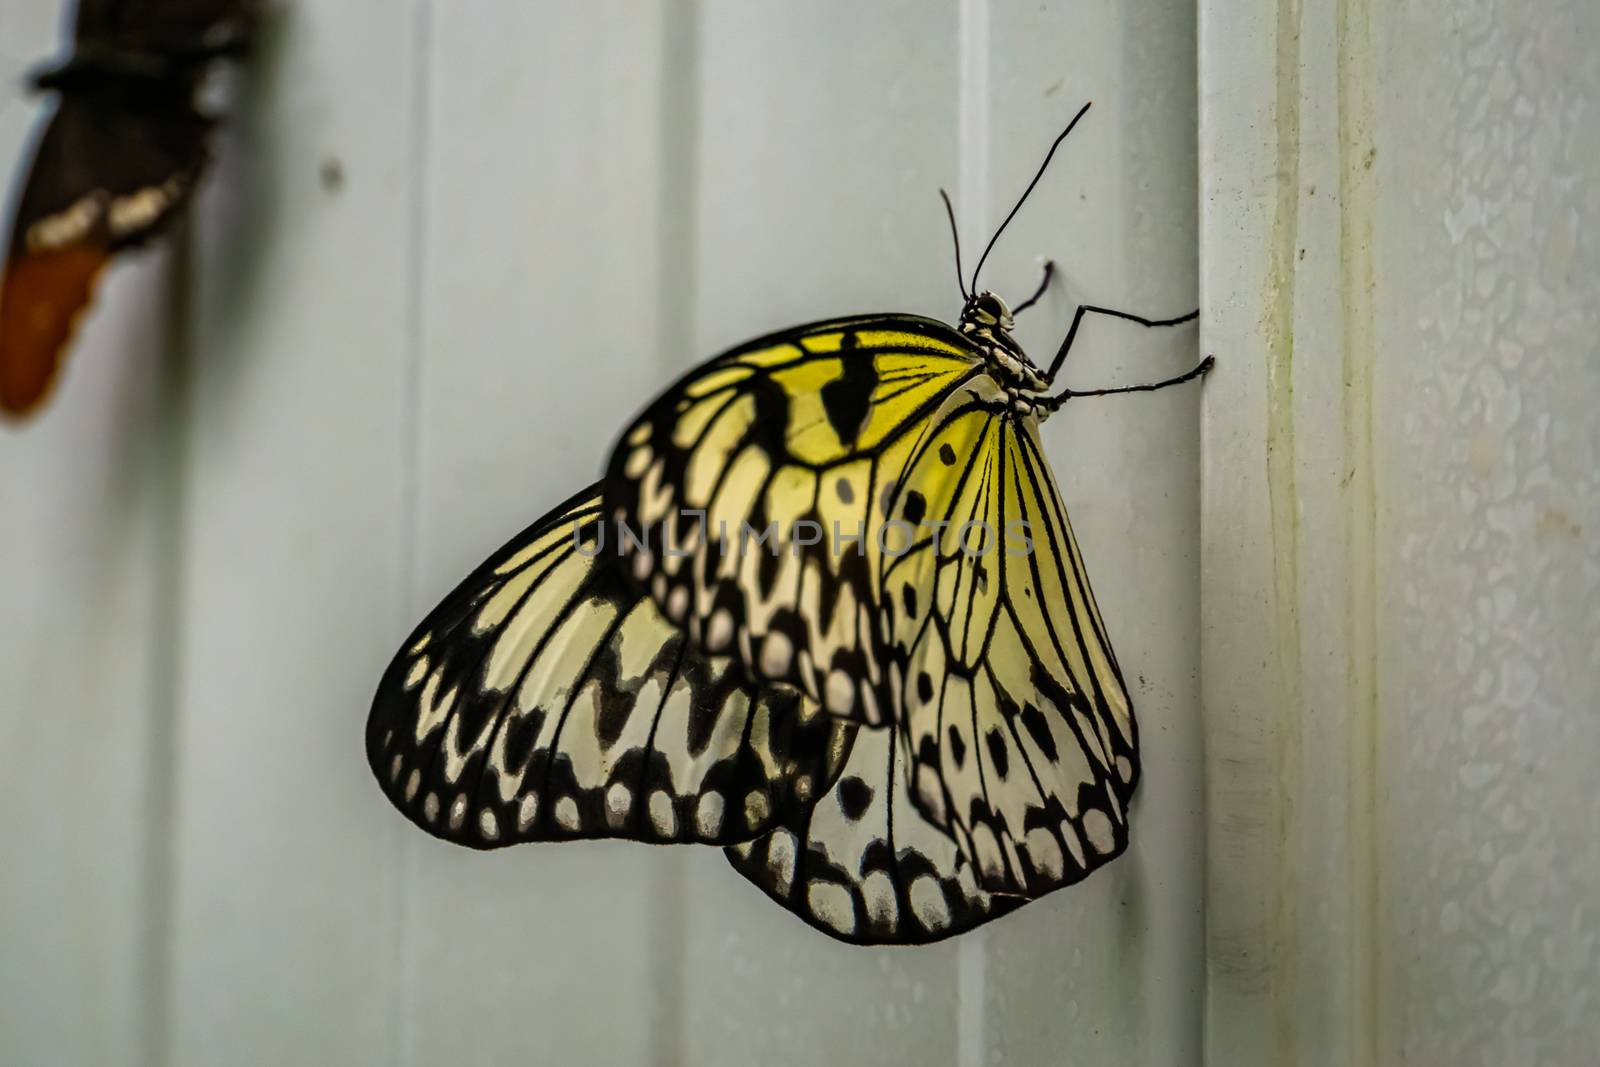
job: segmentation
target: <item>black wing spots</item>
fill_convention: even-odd
[[[993,448],[986,464],[973,510],[968,516],[968,521],[977,521],[976,515],[987,514],[989,495],[993,486],[995,455],[1001,449]],[[964,652],[969,648],[972,622],[977,597],[969,596],[962,614],[962,625],[961,647]],[[993,632],[999,612],[991,612],[988,629],[976,657],[961,657],[968,662],[980,660],[986,655],[988,641]],[[953,556],[957,566],[956,585],[959,590],[962,571],[973,562],[958,545],[958,550]],[[985,441],[991,426],[992,422],[985,426]]]
[[[951,411],[945,413],[944,417],[928,425],[922,438],[908,456],[900,474],[891,484],[897,489],[904,486],[909,475],[915,471],[931,445],[948,426],[975,410],[983,410],[982,405],[974,400],[959,405]],[[963,488],[987,437],[989,426],[986,422],[983,433],[964,466],[952,496],[951,511]],[[952,388],[950,394],[970,379],[970,375]],[[896,498],[891,498],[891,504],[898,502]],[[948,519],[950,511],[944,517]]]
[[[905,613],[908,620],[916,620],[918,612],[918,604],[916,592],[913,586],[908,583],[902,587],[902,600]]]
[[[848,479],[842,476],[837,479],[835,485],[836,493],[841,503],[848,505],[854,504],[855,496],[854,491]]]
[[[989,786],[983,760],[980,753],[975,760],[979,781],[979,791],[972,799],[972,806],[976,807],[981,803],[984,812],[988,813]],[[969,701],[969,723],[970,734],[975,740],[983,736],[978,721],[978,701],[975,688]]]
[[[883,580],[886,585],[894,572],[905,561],[918,559],[925,550],[933,549],[937,552],[936,538],[931,534],[929,537],[914,542],[903,551],[891,557],[888,553],[884,553],[885,564],[883,574]],[[936,573],[940,564],[936,557],[935,566]]]
[[[549,754],[555,755],[561,752],[561,739],[575,703],[584,690],[603,650],[612,643],[626,616],[619,612],[609,623],[605,632],[574,678],[556,723],[549,746]],[[550,797],[551,777],[547,774],[541,786],[537,817],[548,826],[552,824]],[[558,620],[542,638],[546,641],[559,625]],[[570,600],[563,610],[563,619],[573,606]],[[563,754],[557,760],[570,765],[570,759]],[[580,825],[594,825],[586,818],[580,820]],[[534,758],[537,762],[540,754],[536,753]],[[530,657],[530,664],[536,657]],[[573,601],[580,597],[575,594]]]
[[[968,482],[977,466],[979,458],[992,449],[987,448],[994,423],[992,419],[985,421],[982,432],[962,468],[950,497],[949,503],[942,517],[947,523],[952,520]],[[960,414],[968,413],[973,408],[965,407]],[[985,471],[990,466],[985,462]]]
[[[946,524],[950,523],[978,458],[983,452],[993,420],[985,423],[984,430],[959,474],[948,505],[941,518]],[[934,535],[923,541],[916,542],[904,552],[893,556],[885,554],[881,577],[885,583],[903,561],[916,558],[924,547],[933,546],[936,572],[942,564],[939,558],[942,545],[938,536]],[[908,457],[900,477],[891,482],[885,491],[885,516],[892,515],[897,491],[904,483],[905,476],[914,471],[928,445],[936,434],[931,432]],[[953,413],[940,424],[941,428],[960,415],[974,410],[972,405],[964,405],[957,413]],[[905,505],[910,508],[914,491],[907,491]],[[925,499],[919,494],[915,494],[920,501],[919,510],[925,513]]]
[[[897,497],[900,485],[898,478],[888,480],[879,494],[878,506],[881,516],[888,519],[893,513],[894,505]]]
[[[1059,762],[1059,754],[1046,717],[1037,705],[1029,701],[1024,707],[1020,715],[1023,727],[1044,756],[1053,763]]]
[[[727,675],[716,677],[704,659],[697,658],[681,660],[678,670],[686,679],[691,697],[687,716],[686,733],[686,749],[691,756],[698,758],[706,752],[715,736],[722,709],[734,685]],[[664,706],[671,689],[664,691],[662,701]],[[676,671],[672,683],[676,683]],[[748,730],[748,720],[744,728]]]
[[[919,491],[911,490],[907,494],[903,513],[906,519],[914,525],[920,524],[926,515],[926,499]]]
[[[986,667],[1001,710],[1005,727],[1014,741],[1030,780],[1041,803],[1048,803],[1050,796],[1021,738],[1016,721],[1019,715],[1016,705],[1008,693],[1001,688],[992,668]],[[1000,748],[1002,755],[996,762],[997,767],[1001,769],[1001,778],[1005,777],[1005,737],[996,729],[992,729],[988,738],[993,758],[995,747]]]
[[[497,731],[504,726],[507,709],[515,699],[532,666],[557,623],[544,633],[533,652],[524,660],[511,684],[502,691],[492,694],[480,688],[485,672],[485,667],[500,636],[550,574],[564,562],[564,558],[555,562],[548,571],[530,583],[507,612],[498,625],[480,639],[473,639],[469,645],[475,653],[471,668],[439,688],[443,692],[449,693],[451,688],[471,684],[470,696],[458,687],[451,707],[434,731],[430,751],[418,764],[427,768],[425,782],[438,782],[452,721],[456,721],[458,738],[464,742],[475,739],[491,713],[487,709],[492,707]],[[491,736],[489,743],[471,757],[461,776],[463,781],[476,763],[480,778],[487,763],[486,755],[494,740]],[[462,730],[464,703],[477,705],[476,696],[485,696],[483,713],[474,705],[471,728]],[[560,612],[559,618],[564,619],[582,597],[581,583]]]
[[[788,456],[787,438],[791,407],[787,391],[767,374],[757,374],[748,379],[746,394],[752,398],[754,410],[751,424],[746,434],[746,440],[760,446],[774,461],[774,467],[778,466],[777,458]]]
[[[796,552],[799,557],[795,571],[794,588],[789,603],[797,607],[803,603],[803,594],[808,571],[818,576],[815,580],[819,581],[819,596],[823,591],[820,585],[825,584],[821,576],[827,571],[826,550],[827,536],[816,545],[803,546],[795,542],[788,550]],[[799,518],[821,526],[819,506],[821,489],[821,478],[813,481],[813,493],[810,506]],[[803,623],[795,612],[796,631],[790,634],[794,649],[809,647]],[[795,676],[800,675],[799,663],[791,660],[790,673]],[[806,567],[807,560],[817,562],[813,567]]]
[[[481,635],[472,633],[471,621],[477,611],[511,579],[555,554],[572,551],[568,539],[558,539],[503,576],[496,571],[567,518],[579,523],[594,518],[598,508],[577,504],[596,495],[593,486],[569,498],[504,544],[453,589],[410,634],[380,682],[368,720],[368,749],[373,768],[388,795],[414,821],[435,834],[438,828],[423,821],[413,806],[437,783],[438,761],[453,718],[461,713],[463,703],[479,696],[485,665],[508,620],[514,618],[561,560],[533,580],[496,627]],[[426,737],[407,744],[408,766],[417,775],[418,787],[407,800],[402,782],[390,780],[390,768],[379,764],[398,753],[383,739],[415,737],[419,693],[435,675],[434,692],[443,695],[455,690],[457,695],[451,709]],[[427,660],[427,670],[411,689],[405,681],[420,658]],[[483,706],[503,705],[514,689],[481,701]],[[475,708],[468,715],[479,730],[487,718]],[[420,653],[410,651],[426,637],[429,645]]]
[[[916,684],[919,698],[925,704],[932,700],[934,693],[933,683],[930,675],[926,670],[919,671]]]
[[[856,354],[857,340],[855,333],[846,333],[841,340],[841,376],[821,388],[821,401],[831,427],[844,445],[853,446],[864,426],[873,404],[873,395],[879,383],[876,361],[872,356]]]
[[[593,569],[577,585],[550,622],[520,666],[513,680],[495,700],[496,731],[471,759],[478,762],[478,779],[472,791],[476,795],[481,789],[483,776],[489,765],[488,754],[493,748],[498,732],[504,728],[508,710],[513,704],[533,667],[553,636],[579,606],[592,602],[594,580],[599,571]],[[472,676],[475,682],[483,678],[483,667],[500,635],[528,602],[534,593],[568,558],[564,556],[530,584],[483,645],[482,654]],[[460,699],[438,729],[439,743],[433,757],[433,773],[437,773],[437,763],[447,736],[450,718],[459,714]],[[593,655],[598,655],[614,634],[614,630],[625,616],[618,612],[611,631]],[[457,734],[462,740],[475,739],[485,720],[480,720],[476,730],[461,731]],[[463,769],[463,780],[469,771],[468,767]]]
[[[1080,782],[1074,799],[1079,822],[1086,813],[1092,810],[1103,811],[1103,805],[1105,800],[1104,789],[1101,779],[1096,781]],[[1110,819],[1114,829],[1120,825],[1120,820]]]
[[[945,466],[953,466],[956,461],[956,455],[953,448],[948,442],[943,442],[940,446],[938,454],[941,461]]]
[[[840,806],[846,818],[853,822],[859,822],[870,806],[874,795],[874,789],[858,776],[848,776],[840,779],[835,787],[838,793]]]
[[[1009,778],[1009,758],[1007,746],[1005,739],[998,727],[991,727],[984,736],[991,764],[1002,782]]]
[[[540,730],[546,718],[544,708],[529,708],[523,715],[513,717],[504,730],[503,748],[506,768],[521,768],[527,765],[532,753]]]
[[[956,727],[952,724],[947,729],[947,745],[957,770],[964,769],[966,750],[966,745]]]
[[[913,427],[922,426],[924,435],[929,432],[928,419],[948,398],[969,381],[985,372],[983,366],[979,363],[919,406],[912,412],[899,420],[892,431],[884,434],[873,447],[852,453],[854,457],[878,457],[896,444]],[[910,470],[915,454],[913,449],[913,456],[901,470]],[[794,464],[814,471],[819,469],[812,465]],[[874,402],[880,403],[892,398],[886,397]]]

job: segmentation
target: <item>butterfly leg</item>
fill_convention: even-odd
[[[1043,277],[1036,291],[1026,300],[1012,310],[1013,317],[1035,304],[1046,292],[1052,279],[1055,268],[1053,260],[1047,260],[1044,266]]]
[[[1094,397],[1136,392],[1154,391],[1186,382],[1206,374],[1214,364],[1214,357],[1208,355],[1196,366],[1183,374],[1152,383],[1093,390],[1075,390],[1068,388],[1055,395],[1040,400],[1035,403],[1046,412],[1052,412],[1057,409],[1068,399],[1076,397]]]
[[[1044,377],[1046,381],[1053,382],[1055,376],[1068,354],[1075,340],[1085,314],[1094,313],[1130,321],[1145,327],[1168,327],[1182,324],[1198,318],[1198,309],[1180,317],[1163,320],[1153,320],[1122,311],[1091,305],[1080,305],[1077,309],[1067,334]]]

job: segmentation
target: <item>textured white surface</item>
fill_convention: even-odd
[[[1600,11],[1586,2],[1346,3],[1278,6],[1276,14],[1207,2],[1201,9],[1202,275],[1208,346],[1224,360],[1208,385],[1204,474],[1203,659],[1208,738],[1208,1061],[1233,1064],[1591,1063],[1600,1034],[1600,859],[1594,765],[1600,753],[1600,493],[1594,466],[1600,455],[1600,169]]]
[[[4,675],[24,705],[0,708],[4,752],[20,753],[0,790],[12,820],[1,870],[0,1058],[9,1063],[862,1063],[1189,1063],[1199,1042],[1201,980],[1196,391],[1075,403],[1044,432],[1141,716],[1146,762],[1131,853],[1107,871],[960,942],[915,951],[856,951],[826,940],[760,897],[717,854],[601,844],[475,854],[436,843],[402,823],[369,780],[360,745],[368,698],[383,665],[413,621],[491,548],[596,474],[616,426],[682,368],[755,333],[824,316],[877,309],[953,317],[959,306],[937,187],[951,188],[972,258],[1082,99],[1097,104],[987,268],[985,282],[1019,300],[1052,255],[1065,282],[1025,319],[1022,339],[1047,357],[1079,299],[1155,314],[1182,313],[1195,301],[1193,16],[1183,3],[828,3],[299,0],[275,19],[170,288],[158,259],[118,269],[45,416],[2,441]],[[1084,387],[1147,380],[1186,368],[1197,355],[1193,329],[1154,335],[1105,321],[1088,326],[1067,374]],[[39,5],[3,4],[0,33],[6,52],[49,53],[55,27]],[[12,94],[0,106],[4,159],[25,136],[34,112]]]
[[[1384,1020],[1387,1050],[1411,1063],[1564,1064],[1592,1061],[1600,1042],[1600,340],[1600,9],[1582,0],[1529,4],[1473,0],[1465,3],[1415,3],[1396,13],[1381,59],[1398,84],[1386,103],[1385,126],[1415,133],[1380,149],[1381,178],[1396,189],[1380,203],[1377,230],[1411,235],[1394,243],[1386,272],[1396,282],[1378,308],[1379,343],[1396,360],[1380,366],[1379,395],[1388,410],[1378,447],[1396,460],[1383,540],[1382,646],[1402,651],[1383,678],[1381,752],[1394,754],[1386,769],[1381,863],[1397,873],[1381,912],[1392,937],[1381,971],[1395,1014]]]

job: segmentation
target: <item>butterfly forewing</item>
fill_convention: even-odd
[[[1137,779],[1137,743],[1130,701],[1101,620],[1053,477],[1040,449],[1035,418],[1010,411],[993,382],[985,377],[963,388],[934,419],[907,472],[893,515],[908,522],[930,516],[948,526],[883,563],[884,618],[902,697],[900,707],[915,801],[932,822],[950,832],[988,890],[1035,896],[1078,880],[1120,853],[1127,841],[1127,810]]]
[[[1023,904],[1023,898],[991,894],[980,888],[974,871],[949,836],[925,820],[911,803],[907,788],[908,761],[897,738],[899,727],[857,730],[843,771],[831,790],[811,809],[796,809],[782,826],[753,841],[728,848],[727,854],[735,869],[804,921],[837,939],[863,945],[928,943],[964,932]]]
[[[761,834],[826,791],[843,758],[850,727],[827,717],[790,688],[753,689],[731,658],[705,656],[663,619],[655,604],[617,576],[598,539],[600,500],[592,489],[549,514],[501,550],[456,589],[413,634],[382,679],[367,726],[368,761],[389,798],[415,823],[437,836],[483,849],[524,841],[608,837],[658,842],[736,843]]]
[[[884,509],[925,421],[957,386],[982,371],[977,355],[958,333],[935,321],[905,316],[879,316],[814,324],[760,339],[716,358],[677,383],[627,429],[612,458],[605,485],[606,515],[631,530],[626,572],[698,645],[715,654],[736,654],[757,680],[795,685],[835,716],[877,725],[893,717],[885,653],[874,625]]]

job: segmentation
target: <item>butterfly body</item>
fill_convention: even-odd
[[[1014,408],[1020,413],[1033,413],[1037,396],[1048,392],[1050,384],[1013,336],[1014,320],[1011,310],[1000,297],[986,290],[970,299],[964,308],[957,329],[983,355],[991,375],[1004,386]],[[1043,409],[1041,417],[1050,410]]]
[[[13,217],[0,296],[0,410],[17,416],[33,409],[48,392],[75,326],[105,266],[118,253],[141,246],[164,232],[188,201],[209,161],[209,140],[216,121],[199,108],[196,97],[210,61],[244,49],[255,21],[252,0],[82,0],[77,11],[73,52],[65,61],[34,76],[33,86],[56,97],[56,107],[37,144]]]

